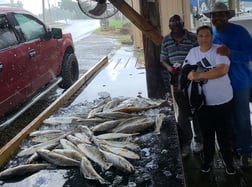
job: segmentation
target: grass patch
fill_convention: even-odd
[[[126,43],[130,41],[131,41],[131,35],[115,35],[115,38],[122,43]]]
[[[111,27],[116,30],[121,28],[123,26],[123,22],[121,20],[117,20],[113,19],[109,21],[109,23],[110,27]]]
[[[132,30],[131,23],[129,22],[124,22],[120,20],[112,19],[110,19],[108,23],[109,24],[105,26],[100,28],[95,31],[96,34],[112,36],[122,43],[124,44],[128,44],[132,43]]]

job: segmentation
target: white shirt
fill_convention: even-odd
[[[223,76],[215,79],[209,79],[206,84],[203,84],[203,91],[205,95],[206,101],[206,105],[218,105],[226,103],[232,99],[233,97],[233,92],[230,80],[227,73]],[[199,46],[191,49],[185,59],[183,66],[186,64],[195,65],[204,58],[206,58],[209,62],[211,64],[210,68],[214,68],[219,64],[230,64],[230,59],[226,56],[222,56],[216,53],[216,49],[220,46],[219,45],[213,44],[213,46],[206,52],[201,52]]]

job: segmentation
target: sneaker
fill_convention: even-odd
[[[190,152],[190,145],[183,145],[181,151],[182,158],[186,158],[185,157],[189,156]]]
[[[201,167],[201,169],[200,170],[204,173],[210,173],[212,169],[212,166],[209,164],[204,163]]]
[[[236,170],[234,166],[227,166],[225,170],[226,174],[229,175],[235,175],[236,174]]]
[[[241,167],[244,169],[250,169],[252,166],[252,158],[248,156],[242,156],[241,159]]]
[[[203,151],[203,144],[201,143],[195,142],[192,147],[192,151],[195,153],[199,153]]]

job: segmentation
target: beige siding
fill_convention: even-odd
[[[174,14],[176,14],[180,15],[183,19],[185,23],[185,28],[188,28],[186,29],[191,30],[190,16],[190,7],[189,0],[159,0],[160,6],[160,13],[161,31],[163,36],[169,33],[170,31],[168,25],[168,21],[170,16]]]
[[[161,30],[161,34],[164,36],[169,33],[168,21],[170,16],[174,14],[177,14],[183,17],[185,23],[185,27],[189,30],[191,30],[191,22],[190,7],[189,0],[156,0],[159,2],[160,8],[160,18]],[[133,26],[134,47],[139,48],[143,48],[142,32],[137,28],[138,27]],[[132,2],[132,6],[139,14],[140,12],[140,8],[139,1],[137,0],[133,0]]]

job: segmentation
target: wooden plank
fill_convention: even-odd
[[[56,111],[62,106],[64,105],[66,101],[70,99],[73,95],[98,72],[98,70],[106,64],[108,63],[108,58],[109,57],[105,56],[93,67],[87,72],[74,84],[68,89],[54,102],[45,110],[39,115],[21,131],[11,140],[4,146],[1,148],[0,153],[0,168],[4,166],[13,154],[16,152],[23,141],[32,131],[40,127],[45,119],[46,119]]]
[[[170,88],[171,96],[172,100],[174,113],[176,122],[178,122],[178,108],[174,95],[174,88],[172,84],[171,83]]]
[[[130,6],[123,0],[108,0],[120,11],[138,28],[142,31],[144,35],[150,39],[157,45],[161,45],[163,38],[163,37],[158,29],[155,27],[143,17],[139,14]]]

